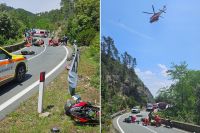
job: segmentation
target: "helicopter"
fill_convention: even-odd
[[[160,17],[162,18],[161,14],[163,13],[167,13],[164,11],[166,11],[166,7],[164,4],[162,11],[160,8],[159,12],[155,12],[154,7],[152,4],[153,13],[147,12],[142,12],[148,14],[153,14],[153,17],[152,15],[150,19],[150,23],[151,23],[155,22],[159,20],[159,16]]]

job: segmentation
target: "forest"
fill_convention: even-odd
[[[160,113],[164,116],[162,117],[168,117],[174,120],[197,124],[200,125],[200,71],[198,70],[192,70],[188,69],[188,64],[185,62],[181,62],[180,64],[176,64],[172,63],[171,68],[171,69],[167,71],[168,74],[173,82],[168,88],[168,86],[161,88],[160,89],[156,98],[157,103],[158,102],[160,101],[165,102],[173,106]]]
[[[56,31],[60,28],[61,29],[60,36],[67,35],[72,43],[75,40],[77,40],[78,44],[84,46],[88,46],[99,40],[100,22],[100,2],[95,0],[73,0],[75,1],[67,0],[61,0],[60,4],[61,8],[60,9],[52,10],[48,12],[43,12],[34,14],[23,9],[16,9],[5,4],[4,3],[0,4],[0,28],[1,26],[0,33],[0,46],[7,45],[11,45],[19,40],[23,40],[23,35],[26,30],[32,28],[39,28],[48,30],[52,31]],[[98,46],[93,46],[95,50]]]
[[[102,38],[101,47],[101,83],[102,115],[102,125],[104,130],[109,130],[109,127],[111,123],[111,117],[110,117],[112,114],[124,109],[131,108],[137,105],[142,106],[140,107],[145,106],[147,102],[153,102],[154,100],[152,95],[149,90],[139,78],[136,74],[135,72],[135,68],[137,64],[137,59],[126,52],[122,53],[121,55],[115,46],[114,40],[110,37],[109,36],[107,37],[103,36]]]

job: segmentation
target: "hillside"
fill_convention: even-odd
[[[28,29],[33,28],[46,29],[52,31],[50,32],[57,31],[59,27],[63,30],[59,34],[60,37],[67,35],[71,44],[75,40],[77,40],[77,43],[82,46],[87,46],[91,45],[94,38],[99,37],[100,25],[100,12],[99,14],[100,6],[100,2],[95,0],[79,0],[73,1],[65,0],[61,0],[61,9],[51,10],[51,11],[34,14],[23,9],[16,9],[5,4],[0,4],[0,28],[1,26],[0,33],[0,46],[5,45],[10,45],[17,42],[19,39],[23,40],[23,33]]]
[[[102,123],[104,127],[103,129],[108,129],[109,127],[110,119],[110,115],[114,113],[123,109],[130,108],[137,105],[141,106],[145,106],[147,102],[153,102],[154,100],[152,95],[150,91],[149,90],[139,78],[136,74],[134,69],[137,63],[136,62],[136,58],[134,58],[126,52],[121,55],[121,57],[119,57],[120,54],[116,48],[113,39],[109,37],[104,37],[102,38],[101,49],[101,74],[102,78],[101,82],[102,108]]]

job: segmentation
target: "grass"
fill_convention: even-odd
[[[4,43],[6,44],[0,44],[1,48],[2,47],[13,45],[19,43],[23,41],[24,41],[24,36],[23,38],[13,39],[8,40]],[[17,42],[18,43],[16,43],[16,42]]]
[[[67,80],[68,71],[66,70],[59,75],[59,76],[46,86],[44,96],[44,111],[50,112],[50,116],[43,118],[39,117],[37,110],[37,102],[38,94],[36,94],[30,98],[25,102],[22,103],[18,109],[7,116],[4,120],[0,121],[0,133],[8,133],[12,132],[17,133],[49,133],[51,128],[58,127],[62,133],[95,133],[100,131],[100,126],[81,125],[76,125],[72,119],[64,114],[64,105],[67,100],[72,97],[68,93],[67,87],[68,88]],[[89,101],[96,102],[99,106],[99,89],[94,87],[92,84],[92,77],[97,74],[98,68],[98,62],[93,61],[93,60],[90,56],[89,52],[89,48],[83,47],[85,48],[81,48],[81,55],[80,64],[78,69],[79,79],[78,86],[76,91],[81,97],[83,101]]]

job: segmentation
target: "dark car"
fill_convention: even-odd
[[[131,123],[131,116],[130,116],[126,118],[125,117],[124,122],[129,123]]]
[[[146,107],[146,111],[153,111],[154,110],[153,105],[154,104],[148,103]]]

